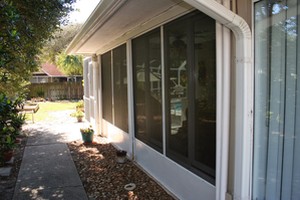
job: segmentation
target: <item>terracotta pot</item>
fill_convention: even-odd
[[[13,155],[13,150],[9,150],[3,153],[3,158],[5,162],[6,162],[10,161]]]
[[[82,122],[83,121],[83,117],[77,117],[77,122]]]

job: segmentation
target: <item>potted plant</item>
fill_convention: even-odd
[[[77,118],[77,122],[82,122],[84,115],[84,114],[81,110],[77,110],[76,112],[71,114],[71,116],[76,117]]]
[[[83,142],[86,143],[92,143],[93,141],[94,131],[90,125],[88,128],[81,128],[80,130],[82,137]]]
[[[81,100],[77,102],[76,105],[76,109],[77,111],[81,111],[84,112],[84,104],[83,100]]]
[[[13,150],[15,147],[15,142],[12,136],[11,135],[11,131],[14,130],[12,127],[6,127],[1,131],[0,154],[0,165],[2,165],[6,162],[10,160],[12,160],[11,159],[13,155]]]
[[[117,150],[116,153],[116,159],[117,163],[122,163],[120,164],[125,163],[126,159],[127,152],[124,150]]]

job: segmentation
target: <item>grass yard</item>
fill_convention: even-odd
[[[57,111],[72,110],[75,112],[76,108],[77,101],[59,101],[55,102],[39,102],[39,109],[34,115],[34,122],[37,122],[45,120],[51,118],[51,117],[49,114],[49,112]],[[27,121],[31,121],[32,119],[32,114],[26,114],[26,119]]]

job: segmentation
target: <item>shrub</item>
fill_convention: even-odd
[[[18,113],[18,107],[22,107],[21,106],[23,102],[23,98],[19,97],[13,100],[9,99],[5,94],[1,93],[0,94],[0,164],[3,164],[3,155],[5,151],[12,150],[15,146],[15,141],[16,137],[19,133],[19,131],[22,125],[25,121],[25,116]]]

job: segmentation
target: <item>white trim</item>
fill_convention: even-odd
[[[201,177],[193,173],[179,164],[150,147],[141,141],[136,138],[136,162],[162,185],[169,191],[173,193],[178,199],[194,200],[206,200],[215,199],[215,186],[201,178]]]
[[[173,7],[148,21],[144,22],[143,24],[139,24],[132,29],[122,35],[115,40],[109,43],[108,43],[101,48],[96,51],[97,54],[101,54],[105,52],[123,42],[140,36],[141,35],[157,28],[173,20],[190,12],[196,9],[192,7],[183,2],[173,6]],[[71,52],[67,51],[70,53],[73,53],[73,51]],[[70,48],[67,49],[71,49],[71,46]]]
[[[92,13],[85,23],[82,27],[81,30],[75,37],[68,46],[66,50],[67,55],[68,54],[73,54],[94,34],[111,16],[121,7],[125,4],[127,0],[116,0],[104,1],[102,0],[97,6]],[[88,55],[92,54],[94,53],[88,53],[90,54]]]
[[[102,70],[101,55],[96,56],[98,57],[98,61],[99,69],[98,73],[99,73],[97,78],[99,79],[98,82],[99,86],[98,84],[98,92],[99,90],[98,97],[98,103],[97,101],[98,107],[98,113],[99,111],[98,116],[99,117],[98,120],[100,121],[96,122],[98,124],[99,130],[99,134],[102,135],[103,135],[102,122],[103,113],[102,112]]]
[[[127,84],[128,102],[128,131],[130,136],[131,146],[131,150],[132,160],[136,159],[135,158],[135,139],[134,132],[135,128],[134,119],[134,99],[133,90],[134,92],[133,85],[133,73],[132,54],[132,45],[131,40],[128,40],[126,44],[126,48],[127,64]]]
[[[162,137],[163,151],[163,155],[166,155],[166,145],[167,147],[166,138],[167,130],[166,125],[167,121],[166,120],[166,101],[165,80],[165,69],[164,44],[164,28],[162,25],[160,29],[161,43],[161,77],[162,101]]]
[[[94,98],[92,104],[93,102],[93,106],[94,110],[93,110],[95,122],[94,127],[96,135],[100,133],[99,128],[99,121],[100,121],[98,109],[98,96],[99,78],[98,76],[99,72],[99,66],[98,57],[95,55],[93,55],[92,58],[93,76],[93,96]]]

